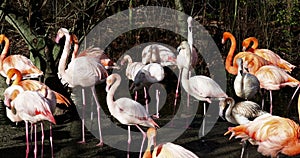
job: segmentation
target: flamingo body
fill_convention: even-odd
[[[5,35],[1,34],[0,37],[0,42],[1,44],[4,40],[5,41],[5,45],[3,50],[1,54],[0,61],[0,72],[2,76],[6,77],[7,71],[12,68],[14,68],[18,69],[21,73],[23,78],[36,78],[44,74],[43,73],[43,72],[34,65],[31,60],[30,60],[26,57],[22,55],[12,55],[6,56],[8,52],[9,46],[9,40]]]
[[[300,154],[300,143],[299,139],[300,131],[299,125],[290,119],[277,116],[267,115],[263,115],[258,117],[252,121],[246,124],[234,127],[230,127],[224,135],[231,133],[230,139],[234,136],[237,138],[242,138],[242,140],[247,140],[251,139],[252,144],[258,145],[257,151],[261,153],[266,156],[276,157],[280,153],[290,156],[294,156]]]
[[[244,51],[247,49],[251,42],[253,42],[253,44],[252,46],[248,51],[252,52],[257,55],[271,62],[272,64],[277,66],[285,70],[286,71],[291,72],[296,66],[290,63],[283,59],[278,55],[272,51],[268,49],[257,49],[258,45],[258,40],[254,37],[249,37],[244,40],[242,44],[243,48],[243,52]]]
[[[142,63],[146,65],[146,64],[151,63],[158,63],[164,66],[176,65],[176,57],[174,53],[168,48],[162,45],[156,44],[152,44],[145,47],[142,52]]]

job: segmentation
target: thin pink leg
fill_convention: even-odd
[[[127,153],[127,158],[131,157],[130,156],[130,151],[131,137],[130,131],[130,127],[128,124],[128,142],[127,140],[128,144]]]
[[[272,116],[272,111],[273,107],[272,102],[272,91],[270,89],[269,93],[270,91],[270,113]]]
[[[158,90],[156,90],[156,102],[157,100],[156,105],[156,115],[152,115],[156,118],[159,118],[159,109],[158,111],[159,107],[159,99],[160,91]]]
[[[179,72],[177,85],[176,89],[175,98],[173,109],[173,111],[172,118],[174,118],[176,106],[177,104],[178,94],[179,84],[180,86],[181,73],[182,69],[179,69]],[[170,127],[174,127],[173,119],[172,119],[170,125]]]
[[[298,85],[294,93],[291,98],[291,99],[288,104],[287,109],[287,113],[289,109],[293,99],[295,96],[300,87],[300,85]]]
[[[146,133],[137,125],[135,125],[141,132],[143,136],[143,138],[140,150],[139,158],[143,157],[142,156],[143,147],[146,137]]]
[[[147,113],[149,113],[149,110],[148,107],[149,109],[148,104],[147,91],[145,86],[144,89],[144,96],[145,100],[146,108]]]
[[[51,150],[51,154],[52,158],[54,158],[53,144],[53,140],[52,131],[52,124],[50,124],[50,142]]]
[[[37,129],[36,124],[34,124],[35,140],[35,144],[34,151],[34,158],[37,158],[37,138],[36,127]]]
[[[83,144],[85,143],[85,129],[84,131],[85,125],[85,112],[86,104],[85,95],[85,91],[83,87],[82,90],[82,98],[83,102],[82,107],[82,141],[77,142]]]
[[[41,158],[43,158],[43,154],[44,140],[44,132],[43,123],[40,123],[42,135],[41,140],[42,138],[41,142],[42,140],[41,145],[42,143],[41,152]]]
[[[93,95],[94,98],[97,106],[98,118],[98,123],[99,137],[100,141],[97,145],[97,146],[101,146],[102,148],[103,144],[103,141],[101,129],[100,113],[100,107],[101,109],[100,104],[101,103],[99,103],[96,95],[95,88],[93,85],[91,88]]]
[[[135,91],[135,101],[137,101],[137,91]]]
[[[25,126],[26,132],[25,130],[26,134],[25,132],[26,136],[26,158],[28,158],[29,150],[29,140],[28,136],[29,138],[28,129],[28,121],[25,121]]]

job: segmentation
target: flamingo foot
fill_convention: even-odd
[[[99,147],[103,147],[104,143],[100,141],[96,146]]]
[[[76,143],[81,144],[85,144],[87,142],[83,141],[79,141]]]
[[[159,113],[156,114],[151,116],[154,118],[155,119],[161,118],[159,116]]]

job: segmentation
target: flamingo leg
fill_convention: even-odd
[[[98,120],[98,124],[99,136],[100,142],[95,146],[103,146],[103,141],[101,129],[100,113],[100,107],[101,109],[100,104],[98,101],[96,94],[95,88],[93,85],[91,88],[93,95],[94,98],[97,106]]]
[[[28,134],[29,136],[28,131],[28,121],[25,121],[25,127],[26,131],[25,129],[26,141],[26,158],[28,158],[29,150],[29,141]]]
[[[203,115],[204,113],[203,118],[203,125],[202,128],[203,126],[202,131],[202,136],[206,135],[205,134],[205,130],[206,118],[206,104],[204,101],[203,107],[204,106],[203,110],[204,108]]]
[[[135,101],[137,101],[137,91],[135,91]]]
[[[270,114],[272,115],[273,104],[272,103],[272,91],[270,89],[269,93],[270,91]]]
[[[147,91],[145,86],[144,89],[144,95],[146,108],[147,113],[149,113],[148,100],[147,95]]]
[[[83,144],[85,143],[85,129],[84,131],[85,123],[85,110],[86,106],[85,95],[85,91],[83,87],[82,90],[82,103],[83,101],[82,108],[82,141],[77,142]]]
[[[52,158],[54,158],[53,146],[53,142],[52,131],[52,125],[50,122],[50,140],[51,152]]]
[[[288,104],[287,108],[287,112],[285,113],[287,113],[289,109],[293,99],[298,91],[300,87],[300,84],[299,84],[296,89],[294,93],[291,98],[291,99]]]
[[[91,110],[90,114],[91,126],[90,127],[92,128],[90,128],[92,132],[93,122],[93,117],[94,113],[93,108],[94,105],[93,98],[91,98],[91,105],[90,110],[91,108],[90,112]]]
[[[41,151],[41,158],[43,158],[43,154],[44,140],[44,132],[43,123],[40,123],[42,135],[41,140],[42,138],[41,142],[42,144]]]
[[[245,141],[240,142],[242,143],[242,148],[240,158],[243,158],[244,153],[246,148],[247,148],[247,141],[243,140]]]
[[[131,137],[130,131],[130,127],[128,124],[128,139],[127,143],[128,141],[127,154],[127,158],[131,157],[129,155],[130,151]]]
[[[174,106],[173,107],[173,111],[172,118],[174,117],[175,113],[175,111],[177,103],[178,95],[178,91],[180,83],[182,69],[179,69],[179,72],[177,86],[175,96]],[[174,127],[173,119],[172,119],[170,125],[170,127]]]
[[[37,129],[36,124],[34,124],[35,140],[35,144],[34,151],[34,158],[37,158],[37,138],[36,127]]]
[[[160,92],[157,88],[156,93],[156,101],[157,99],[156,106],[156,115],[154,115],[155,118],[159,118],[159,110],[158,112],[159,106],[159,98]]]
[[[143,138],[140,150],[139,157],[140,158],[142,157],[143,146],[146,138],[146,133],[137,125],[135,125],[141,132],[143,136]]]

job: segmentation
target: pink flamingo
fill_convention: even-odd
[[[170,142],[162,143],[157,145],[156,142],[156,138],[157,132],[155,128],[150,127],[147,131],[148,143],[147,149],[146,150],[143,156],[143,158],[157,158],[161,157],[170,158],[197,158],[199,157],[192,152],[179,145]],[[153,151],[151,154],[151,149],[152,145],[154,147]]]
[[[84,87],[90,87],[95,101],[97,105],[98,119],[98,125],[100,142],[96,146],[103,146],[103,142],[101,130],[100,117],[100,104],[97,98],[94,85],[102,82],[108,75],[107,71],[99,61],[98,55],[92,56],[84,56],[78,57],[73,60],[68,64],[68,68],[66,70],[66,61],[68,57],[70,45],[70,38],[69,31],[64,28],[60,28],[57,34],[57,41],[65,35],[66,39],[62,55],[61,56],[58,67],[58,74],[63,84],[67,83],[71,87],[79,86]],[[85,143],[84,120],[84,116],[86,103],[85,102],[85,92],[83,87],[82,89],[83,104],[82,115],[82,140],[78,143]],[[98,48],[91,48],[85,51],[93,54],[98,54],[102,51]]]
[[[131,99],[127,98],[120,98],[115,101],[113,100],[114,94],[120,84],[121,80],[121,78],[119,74],[113,74],[109,76],[108,76],[106,81],[107,87],[106,85],[107,97],[106,97],[108,108],[112,116],[113,116],[121,123],[125,125],[128,125],[128,140],[127,157],[129,157],[130,146],[131,140],[130,129],[130,125],[134,125],[140,130],[143,135],[143,138],[140,151],[139,157],[141,158],[142,151],[144,142],[146,137],[146,133],[138,126],[140,125],[148,127],[159,127],[149,116],[144,107],[139,103]]]
[[[257,49],[258,45],[258,40],[254,37],[250,37],[245,39],[244,40],[242,44],[243,48],[243,51],[247,51],[245,50],[252,52],[257,55],[272,63],[272,64],[277,66],[285,70],[286,71],[290,72],[297,66],[293,65],[280,57],[280,56],[276,54],[272,51],[268,49]],[[247,49],[252,41],[253,43],[252,47],[247,50]]]
[[[1,34],[0,37],[0,42],[1,44],[4,40],[5,41],[5,45],[3,50],[2,51],[0,59],[0,72],[2,76],[6,77],[7,72],[10,68],[14,68],[18,69],[21,73],[24,79],[27,78],[37,78],[43,75],[43,72],[35,66],[34,65],[28,58],[22,55],[12,55],[6,56],[8,52],[9,46],[9,39],[3,34]]]
[[[227,132],[224,135],[231,133],[230,139],[235,136],[235,138],[242,138],[242,140],[248,140],[254,145],[258,145],[257,151],[261,153],[262,155],[266,156],[270,156],[273,158],[278,157],[279,152],[288,156],[295,156],[300,154],[300,141],[299,143],[300,128],[297,123],[290,119],[277,116],[273,116],[269,114],[270,115],[264,115],[260,116],[246,124],[233,127],[229,127]]]
[[[23,120],[25,121],[26,129],[26,158],[28,157],[29,152],[28,129],[28,122],[34,124],[35,134],[35,140],[34,157],[37,158],[37,144],[36,127],[36,123],[40,122],[45,120],[50,122],[50,135],[51,153],[54,158],[53,152],[52,131],[52,125],[56,123],[52,113],[56,106],[56,100],[55,96],[53,97],[48,95],[47,87],[42,87],[42,89],[35,91],[24,91],[22,87],[18,85],[12,85],[5,90],[4,94],[5,100],[5,104],[7,108],[8,117],[14,122],[18,121]],[[44,136],[42,123],[41,122],[42,134],[42,147],[43,143]],[[43,155],[43,147],[42,149],[42,157]]]
[[[210,78],[206,76],[201,75],[195,76],[189,78],[189,76],[188,72],[190,68],[191,55],[190,46],[187,41],[183,41],[178,48],[179,52],[179,54],[176,59],[181,59],[186,61],[182,63],[178,63],[179,66],[183,68],[182,73],[181,82],[183,87],[188,94],[196,98],[197,100],[206,101],[211,104],[211,98],[215,98],[219,100],[221,100],[228,97],[227,95],[215,81]],[[206,110],[204,107],[204,115],[206,114]],[[205,124],[205,118],[202,123]],[[202,133],[204,136],[204,127]]]
[[[263,89],[269,90],[270,94],[270,113],[272,114],[273,105],[272,102],[272,90],[278,90],[286,86],[294,87],[298,86],[293,95],[291,99],[291,101],[294,97],[300,86],[300,82],[296,79],[291,76],[286,72],[282,69],[276,66],[271,65],[267,65],[262,67],[255,73],[255,75],[258,79],[260,83],[260,88],[265,88]],[[291,102],[290,100],[290,102],[289,105]]]
[[[152,44],[145,47],[142,52],[142,63],[146,65],[146,64],[153,63],[158,63],[162,65],[163,66],[169,66],[176,65],[176,57],[174,53],[168,48],[165,46],[158,44]]]
[[[87,56],[89,56],[99,58],[101,64],[107,69],[119,69],[119,66],[114,62],[105,54],[103,50],[97,51],[98,52],[94,52],[86,51],[89,50],[89,49],[82,51],[79,55],[78,52],[79,45],[78,47],[79,42],[77,36],[75,34],[71,34],[70,37],[71,43],[74,43],[74,47],[73,49],[72,56],[71,60],[73,60],[78,57]]]

